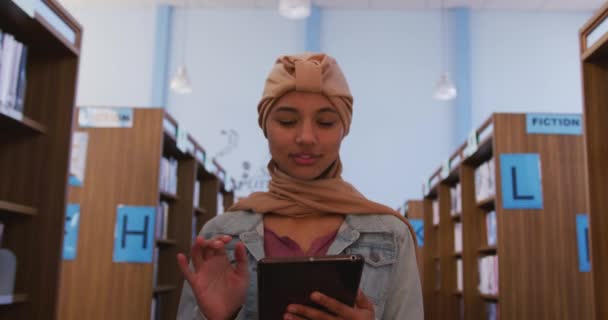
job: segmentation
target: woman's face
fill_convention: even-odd
[[[317,178],[337,159],[344,131],[343,125],[336,110],[327,98],[323,94],[292,91],[284,95],[278,100],[268,116],[266,125],[267,135],[271,156],[281,170],[294,178],[309,180]]]

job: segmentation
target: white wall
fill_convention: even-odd
[[[591,17],[591,12],[565,13],[475,11],[471,20],[473,99],[473,123],[477,127],[493,112],[582,112],[582,102],[578,30]]]
[[[139,7],[75,6],[68,8],[84,28],[77,93],[77,106],[131,106],[144,107],[151,106],[151,98],[154,52],[156,10],[155,6]]]

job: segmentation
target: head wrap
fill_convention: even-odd
[[[258,122],[266,135],[266,120],[273,106],[280,97],[291,91],[311,92],[324,94],[330,101],[338,113],[345,130],[344,135],[348,134],[352,118],[353,99],[350,92],[348,84],[342,72],[335,59],[325,54],[304,53],[290,56],[280,56],[276,61],[266,81],[262,98],[258,105]]]

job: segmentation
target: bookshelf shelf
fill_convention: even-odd
[[[605,214],[608,210],[608,189],[606,183],[608,152],[608,129],[605,124],[608,119],[608,92],[605,88],[608,81],[608,35],[605,31],[605,27],[608,22],[608,4],[604,4],[582,27],[579,32],[581,65],[582,75],[583,101],[586,177],[586,184],[588,192],[588,247],[591,267],[590,274],[593,285],[594,312],[596,320],[605,319],[608,314],[608,258],[608,218]]]
[[[592,284],[590,273],[579,272],[576,227],[576,213],[587,212],[585,187],[569,192],[564,185],[585,185],[584,167],[583,137],[579,135],[538,134],[528,133],[527,122],[529,115],[497,113],[489,117],[455,153],[462,152],[457,184],[451,179],[444,179],[436,187],[436,194],[424,194],[425,223],[430,225],[425,231],[425,253],[429,260],[424,266],[425,319],[485,319],[488,303],[500,300],[499,317],[532,320],[537,315],[556,320],[589,319],[593,316]],[[506,209],[500,206],[509,202],[503,199],[501,162],[505,154],[537,154],[540,160],[540,169],[543,209]],[[596,105],[603,108],[604,121],[596,122],[603,132],[594,134],[604,150],[608,150],[608,140],[600,138],[608,136],[608,128],[604,125],[608,118],[608,93],[605,81],[594,89],[593,96],[606,98]],[[608,176],[608,151],[603,159],[598,154],[588,159],[601,159],[592,175],[599,178],[596,187],[603,186],[597,197],[606,203],[600,212],[608,212],[608,200],[603,199],[608,191],[599,177]],[[608,60],[597,71],[597,78],[608,79]],[[439,227],[433,227],[433,203],[438,203]],[[480,286],[487,292],[499,287],[501,291],[498,295],[480,296]],[[455,285],[462,280],[462,299],[454,299]],[[603,257],[608,249],[608,235],[599,233],[607,241],[605,249],[593,252]],[[595,289],[608,294],[608,276],[602,274],[606,281],[604,286]],[[429,297],[440,281],[440,295]],[[598,213],[605,222],[603,230],[608,229],[608,218]],[[462,253],[454,252],[459,248],[460,232],[462,236]],[[572,297],[566,305],[558,296]],[[460,219],[451,215],[452,210],[461,212]],[[438,171],[433,171],[427,181],[433,181]],[[487,246],[488,242],[500,244],[500,252],[496,246]],[[551,306],[548,314],[546,306]]]
[[[22,303],[27,302],[27,295],[25,294],[16,294],[12,295],[0,295],[0,305],[10,305]]]
[[[18,133],[23,134],[45,134],[47,131],[46,127],[40,123],[24,116],[22,120],[18,120],[7,115],[0,113],[0,132],[5,131]]]
[[[177,286],[171,285],[159,285],[153,289],[153,293],[156,294],[164,294],[169,293],[177,289]]]
[[[479,295],[483,300],[497,302],[499,300],[499,296],[497,295],[490,295],[482,294],[480,293]]]
[[[175,194],[163,191],[160,191],[159,195],[161,200],[169,202],[175,202],[179,201],[179,197]]]
[[[177,241],[176,240],[168,239],[158,239],[157,238],[156,243],[159,247],[169,247],[177,245]]]
[[[477,207],[484,210],[485,211],[491,211],[495,209],[495,196],[492,196],[477,202]]]
[[[199,207],[195,207],[194,210],[195,214],[198,215],[204,215],[208,212],[203,208]]]
[[[497,253],[497,247],[495,246],[485,246],[487,247],[482,247],[478,249],[479,254],[484,255],[492,255]]]
[[[460,213],[458,213],[454,215],[451,215],[451,219],[456,222],[462,221],[461,220],[461,218],[462,214]]]
[[[30,207],[26,206],[5,201],[0,201],[0,217],[29,217],[37,215],[37,209]]]

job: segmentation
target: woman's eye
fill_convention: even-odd
[[[323,127],[332,127],[335,123],[335,121],[319,121],[318,124]]]
[[[296,121],[294,120],[278,120],[279,124],[283,126],[291,126],[295,125]]]

